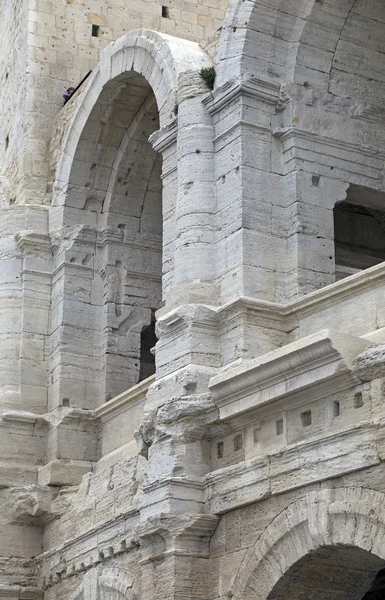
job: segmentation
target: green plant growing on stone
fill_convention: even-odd
[[[200,74],[202,78],[205,82],[207,86],[211,91],[212,89],[213,91],[216,77],[216,71],[214,67],[209,67],[205,68],[201,68]]]

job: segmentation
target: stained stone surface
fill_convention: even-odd
[[[385,563],[385,215],[385,12],[382,0],[257,0],[151,1],[127,0],[3,0],[0,61],[0,597],[38,600],[162,600],[192,598],[203,600],[368,599],[381,579]],[[64,108],[62,92],[92,69],[92,75]],[[214,67],[217,74],[211,91],[200,71]]]

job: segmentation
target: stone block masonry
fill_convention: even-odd
[[[15,202],[45,203],[49,201],[51,189],[47,156],[50,136],[55,119],[63,104],[62,94],[70,86],[76,86],[88,71],[97,65],[101,50],[127,32],[144,27],[198,42],[204,47],[215,40],[217,31],[222,25],[227,4],[227,0],[214,0],[193,2],[172,0],[121,0],[88,1],[74,0],[28,0],[22,2],[7,0],[2,8],[4,16],[4,35],[1,42],[3,60],[0,73],[3,91],[0,108],[13,121],[12,132],[4,122],[0,130],[0,144],[6,154],[5,164],[1,174],[5,179],[2,183],[8,198]]]
[[[3,0],[5,29],[1,38],[0,151],[0,597],[34,600],[284,600],[373,600],[372,590],[382,588],[385,563],[385,235],[385,16],[383,0],[234,0],[158,0]],[[92,69],[91,76],[64,108],[62,91]],[[214,66],[217,77],[211,90],[200,71]]]

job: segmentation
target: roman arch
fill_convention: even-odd
[[[289,596],[301,599],[310,597],[330,599],[334,598],[362,600],[376,576],[385,566],[384,536],[385,532],[385,522],[383,509],[384,493],[358,487],[331,489],[309,493],[289,506],[272,521],[246,555],[235,578],[231,594],[237,599],[279,600]]]
[[[288,301],[332,283],[341,277],[341,257],[335,255],[333,208],[339,202],[353,203],[347,197],[349,187],[354,186],[355,204],[362,207],[361,214],[370,207],[367,202],[373,190],[382,194],[380,205],[384,200],[384,127],[383,123],[385,74],[383,62],[385,22],[381,0],[363,1],[318,2],[314,0],[300,0],[292,2],[230,1],[221,39],[217,67],[216,108],[219,124],[226,116],[220,105],[227,98],[236,99],[245,112],[239,127],[245,143],[237,150],[239,158],[233,172],[222,169],[218,174],[218,192],[226,179],[228,196],[235,198],[242,192],[264,216],[260,225],[255,225],[252,211],[244,210],[244,245],[266,249],[256,261],[254,253],[242,270],[248,272],[243,293],[274,301]],[[223,290],[223,298],[231,298],[227,285]],[[350,219],[356,220],[357,210],[351,209]],[[265,285],[251,284],[263,278]],[[357,199],[357,187],[362,189],[361,197]],[[269,231],[268,218],[274,223]],[[350,260],[342,260],[349,268]]]
[[[383,15],[383,7],[378,0],[366,4],[361,0],[350,0],[331,3],[322,3],[315,0],[296,0],[289,5],[281,0],[272,2],[245,0],[231,0],[227,12],[218,60],[218,85],[234,78],[260,77],[283,82],[305,83],[323,87],[334,93],[339,89],[347,91],[347,85],[354,80],[354,76],[367,80],[366,86],[354,88],[354,92],[362,98],[379,94],[383,86],[383,67],[380,60],[382,27],[380,18],[376,20],[376,15]],[[378,77],[372,77],[376,83],[372,86],[368,84],[375,71]],[[369,28],[374,26],[373,35],[368,38]]]
[[[155,368],[151,349],[155,344],[155,313],[161,306],[173,282],[177,180],[176,157],[177,132],[176,117],[183,87],[185,96],[196,92],[196,80],[201,68],[209,64],[209,60],[196,43],[145,30],[128,33],[102,52],[100,65],[93,73],[87,87],[64,111],[53,140],[51,167],[53,186],[50,232],[54,255],[49,408],[62,405],[90,408],[114,397],[152,374]]]

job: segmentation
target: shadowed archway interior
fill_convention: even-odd
[[[91,294],[86,296],[75,289],[71,302],[91,305],[78,310],[91,310],[91,318],[82,325],[94,342],[92,360],[99,359],[98,373],[92,368],[99,385],[99,403],[107,401],[136,384],[155,370],[155,359],[149,348],[149,337],[142,334],[149,326],[154,334],[154,314],[162,303],[162,208],[161,157],[153,149],[148,139],[159,127],[158,107],[152,89],[143,76],[130,72],[119,76],[105,85],[82,131],[72,166],[66,201],[66,211],[81,229],[74,247],[84,256],[82,260],[93,272]],[[156,339],[152,334],[150,342],[155,343]],[[72,338],[76,337],[73,331],[68,331]],[[140,348],[144,342],[147,348]]]
[[[385,596],[385,590],[382,586],[384,561],[372,554],[361,549],[341,545],[333,547],[322,547],[315,551],[310,553],[293,565],[281,578],[268,596],[268,600],[283,600],[288,598],[298,600],[383,600]]]
[[[351,185],[348,190],[346,201],[335,204],[334,211],[334,235],[335,247],[336,281],[361,270],[369,268],[385,260],[385,193],[355,185]]]

